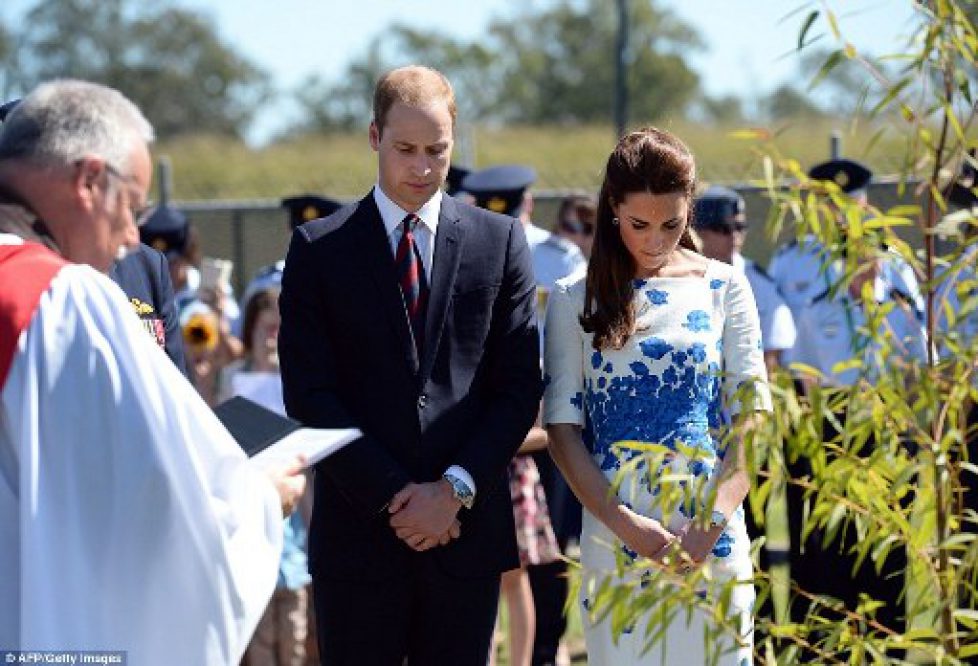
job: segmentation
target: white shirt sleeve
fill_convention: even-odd
[[[141,328],[118,286],[86,266],[67,266],[55,277],[22,337],[3,391],[0,427],[0,502],[19,507],[18,544],[5,544],[0,555],[0,578],[16,577],[20,597],[6,600],[0,614],[0,644],[27,649],[126,650],[131,664],[237,664],[274,588],[282,543],[282,517],[277,494],[265,475],[253,466],[197,393]]]
[[[544,365],[544,379],[545,387],[542,424],[567,423],[583,426],[585,422],[584,413],[584,343],[591,336],[585,336],[579,320],[583,304],[583,278],[579,277],[571,281],[559,281],[548,299],[545,332]]]
[[[790,309],[780,298],[773,307],[773,311],[770,315],[770,333],[764,340],[765,350],[790,350],[795,344],[797,337],[797,332],[793,316]]]

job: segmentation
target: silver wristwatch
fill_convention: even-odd
[[[713,510],[710,517],[709,526],[711,528],[721,528],[725,527],[728,519],[722,511],[718,510]]]
[[[441,477],[448,482],[452,489],[454,497],[467,509],[472,509],[474,501],[474,494],[467,484],[461,479],[451,473],[446,473]]]

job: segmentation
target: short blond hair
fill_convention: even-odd
[[[378,133],[382,133],[390,109],[398,102],[414,108],[422,108],[441,101],[446,102],[454,126],[457,114],[454,92],[447,78],[437,70],[424,66],[412,65],[391,70],[381,77],[375,88],[373,104],[374,120]]]

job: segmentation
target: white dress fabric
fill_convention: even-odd
[[[274,588],[282,542],[282,516],[277,492],[262,472],[254,468],[212,412],[144,330],[118,286],[87,266],[67,265],[56,274],[20,338],[0,398],[0,648],[28,650],[125,650],[130,665],[237,665]],[[0,244],[19,243],[13,236],[0,236]]]
[[[597,464],[611,481],[629,454],[616,454],[616,442],[656,443],[670,450],[660,468],[647,475],[642,464],[623,482],[618,496],[638,512],[664,521],[661,503],[656,501],[657,481],[665,473],[685,475],[703,500],[719,469],[724,452],[714,430],[722,426],[724,407],[733,413],[743,410],[770,410],[757,310],[746,278],[740,270],[711,260],[703,277],[659,278],[633,281],[636,331],[621,349],[593,350],[592,334],[584,332],[578,319],[584,307],[585,280],[578,275],[559,282],[550,300],[546,330],[544,424],[568,423],[584,426],[584,437]],[[611,531],[585,510],[581,540],[581,560],[585,572],[580,601],[590,665],[620,666],[631,664],[705,664],[707,617],[697,611],[687,625],[686,612],[679,612],[662,641],[646,654],[641,654],[646,638],[638,625],[614,641],[608,621],[593,625],[588,618],[590,582],[620,575],[615,566],[620,552],[628,559],[635,558]],[[746,581],[733,586],[731,612],[740,626],[744,644],[738,647],[732,637],[720,664],[751,664],[753,588],[749,546],[742,507],[737,509],[705,564],[714,581]],[[678,532],[695,514],[693,507],[679,507],[666,522],[669,529]],[[741,406],[737,387],[746,381],[757,386],[748,404]]]

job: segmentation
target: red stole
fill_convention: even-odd
[[[21,333],[29,326],[43,293],[47,291],[53,278],[68,262],[57,254],[40,244],[28,242],[20,245],[0,245],[0,391],[4,386]]]

